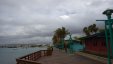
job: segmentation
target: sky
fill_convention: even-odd
[[[82,31],[85,26],[88,26],[95,23],[98,27],[103,28],[104,26],[104,22],[96,22],[97,19],[107,19],[105,15],[102,14],[103,11],[109,8],[113,9],[113,0],[0,0],[0,44],[4,44],[19,43],[48,43],[52,42],[52,37],[54,33],[54,31],[58,28],[62,27],[66,27],[72,35],[76,36],[80,36],[84,35],[83,31]]]

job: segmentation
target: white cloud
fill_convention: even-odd
[[[70,18],[68,15],[63,15],[58,17],[61,17],[59,18],[66,20]]]

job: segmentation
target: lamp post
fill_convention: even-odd
[[[72,42],[73,44],[71,34],[69,34],[70,38],[69,39],[69,45],[70,53],[73,53]]]
[[[111,64],[110,53],[110,47],[112,51],[112,58],[113,56],[113,28],[112,30],[113,19],[111,19],[111,14],[112,16],[113,10],[112,9],[108,9],[104,11],[103,14],[107,16],[108,20],[95,20],[98,21],[105,21],[105,29],[106,43],[107,50],[108,58],[108,64]],[[109,41],[109,37],[110,35],[110,44],[112,45],[109,45],[108,39]],[[109,32],[108,31],[109,28]],[[107,34],[109,33],[109,35]],[[108,29],[107,30],[107,28],[108,28]]]
[[[113,21],[111,18],[111,16],[113,12],[113,10],[111,9],[107,9],[109,10],[106,10],[102,13],[107,16],[108,20],[108,25],[110,36],[110,42],[112,50],[112,58],[113,56],[113,31],[112,27]]]

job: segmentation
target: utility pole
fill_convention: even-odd
[[[105,36],[106,36],[106,47],[107,47],[107,54],[108,54],[108,64],[111,64],[111,59],[110,56],[112,56],[113,57],[113,28],[112,29],[113,19],[111,19],[111,16],[113,12],[113,9],[107,9],[107,10],[105,10],[103,13],[105,15],[107,16],[108,20],[96,20],[96,21],[104,21],[105,22]],[[108,41],[110,36],[110,42]],[[110,55],[111,54],[110,51],[112,52],[112,55]],[[109,30],[109,32],[108,31]],[[108,34],[110,34],[108,35]],[[109,44],[111,44],[109,45]],[[110,49],[111,49],[111,50]]]

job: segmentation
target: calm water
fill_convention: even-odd
[[[42,48],[37,47],[33,48],[0,48],[0,64],[16,64],[16,60],[15,59],[17,58],[25,55],[36,51],[45,49],[47,48]]]

